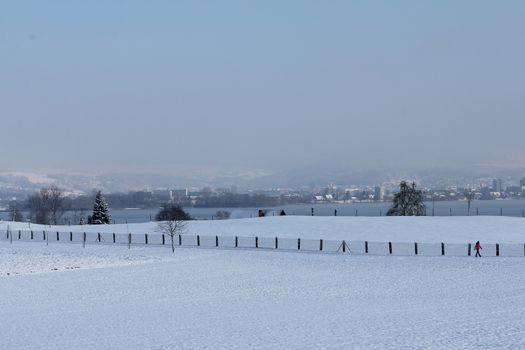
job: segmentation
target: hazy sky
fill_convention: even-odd
[[[0,3],[0,171],[50,169],[77,171],[168,171],[198,167],[283,170],[307,165],[340,163],[350,167],[368,167],[406,165],[467,165],[473,163],[504,163],[525,164],[525,2],[521,1],[105,1],[12,1]]]

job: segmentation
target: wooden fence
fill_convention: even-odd
[[[357,241],[293,238],[289,238],[250,236],[223,236],[195,235],[183,234],[174,237],[174,244],[178,247],[189,247],[272,250],[356,254],[410,256],[474,256],[473,243],[422,243]],[[0,234],[0,241],[14,242],[21,241],[27,242],[54,243],[71,243],[82,244],[85,248],[86,244],[111,245],[142,246],[162,246],[171,247],[171,237],[157,233],[134,234],[86,232],[43,231],[25,230],[2,230]],[[525,244],[483,244],[482,256],[525,257]]]

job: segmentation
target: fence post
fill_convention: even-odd
[[[165,236],[166,235],[162,234],[162,245],[165,245]]]
[[[368,241],[365,241],[365,253],[368,253]]]
[[[19,241],[21,238],[21,230],[18,231],[19,235],[19,239],[18,237]]]
[[[500,208],[500,216],[503,216],[503,210],[504,209]]]
[[[33,240],[34,235],[32,229],[31,232],[31,240]]]
[[[200,246],[200,237],[201,236],[197,235],[197,246]]]
[[[116,243],[116,237],[115,233],[112,234],[113,242],[114,243]]]
[[[393,243],[389,242],[389,254],[392,254],[392,244]]]
[[[56,234],[57,234],[56,238],[57,236],[56,240],[59,241],[59,233],[57,230]]]
[[[357,218],[358,214],[358,209],[356,209],[355,211],[355,215]]]
[[[99,232],[97,234],[97,238],[98,242],[101,242],[101,236]]]
[[[297,241],[298,245],[298,250],[302,249],[301,248],[301,240],[302,239],[298,238],[298,243]]]
[[[449,211],[451,217],[452,215],[452,208],[449,208]]]
[[[415,255],[418,255],[418,246],[416,241],[414,244]]]
[[[45,242],[46,238],[46,233],[44,229],[43,231],[43,239]]]
[[[323,249],[323,241],[324,240],[320,239],[320,251],[324,250]]]
[[[132,241],[131,233],[128,233],[128,249],[132,248],[131,247],[131,239]]]
[[[148,235],[149,234],[145,233],[145,243],[147,246],[148,242]]]
[[[216,234],[215,241],[215,246],[218,247],[219,246],[219,242],[218,237]]]
[[[238,245],[238,236],[235,236],[235,246],[237,249]]]
[[[471,256],[471,243],[469,243],[468,246],[468,256]]]
[[[258,238],[256,235],[255,240],[255,248],[258,248]]]
[[[343,253],[346,252],[346,243],[343,239],[342,246],[342,251]]]
[[[73,239],[72,235],[73,237],[71,230],[70,233],[70,239],[71,243]]]
[[[278,249],[278,237],[275,237],[275,249]]]
[[[83,232],[83,248],[85,248],[86,242],[86,232]]]
[[[445,245],[442,241],[441,246],[441,253],[444,257],[445,253]]]
[[[499,245],[497,242],[496,247],[496,256],[499,256],[500,254]]]

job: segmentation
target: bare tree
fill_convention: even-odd
[[[51,187],[43,188],[38,192],[30,196],[28,200],[30,211],[30,217],[32,221],[41,224],[58,224],[65,211],[65,204],[63,191],[53,184]]]
[[[467,202],[467,213],[469,217],[470,215],[471,203],[475,198],[475,192],[469,189],[464,192],[464,195]]]
[[[48,209],[45,204],[45,201],[40,192],[38,192],[28,197],[29,213],[30,221],[40,224],[49,224],[49,216]]]
[[[187,221],[183,220],[175,219],[159,222],[157,226],[156,231],[169,236],[171,240],[172,253],[174,253],[174,237],[185,233],[187,229]]]
[[[62,190],[57,187],[55,184],[46,189],[42,189],[48,193],[46,193],[49,207],[50,216],[50,220],[52,224],[57,225],[63,216],[65,211],[65,207],[64,203],[65,201],[65,197]]]

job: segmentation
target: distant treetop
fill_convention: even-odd
[[[414,182],[410,185],[405,181],[400,182],[400,191],[394,195],[392,206],[390,208],[387,213],[387,216],[422,216],[426,215],[426,207],[423,201],[423,194],[421,190],[416,190],[416,185]]]

